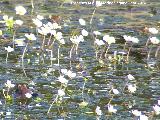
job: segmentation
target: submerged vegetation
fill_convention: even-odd
[[[131,30],[136,26],[132,26],[133,28],[129,28],[131,23],[127,22],[125,30],[115,23],[111,25],[114,29],[108,27],[115,20],[123,19],[116,16],[107,19],[97,18],[97,12],[103,12],[103,7],[105,4],[114,5],[113,14],[120,5],[127,7],[132,18],[132,11],[130,7],[134,7],[137,1],[117,2],[110,1],[106,2],[94,1],[93,6],[87,5],[92,9],[87,9],[85,14],[91,11],[89,15],[85,16],[76,14],[67,18],[54,14],[42,14],[36,11],[36,4],[34,0],[30,0],[30,5],[16,4],[10,15],[2,10],[0,16],[0,31],[1,51],[0,55],[1,61],[1,69],[0,74],[1,78],[0,93],[0,117],[6,119],[98,119],[133,119],[140,120],[159,119],[160,109],[160,100],[158,92],[159,82],[160,47],[159,32],[159,26],[144,25],[136,31]],[[59,8],[75,6],[75,4],[69,4],[64,1]],[[147,3],[142,2],[138,2],[137,5],[147,5]],[[84,6],[76,2],[78,8]],[[78,14],[81,11],[75,10]],[[131,22],[135,20],[131,18]]]

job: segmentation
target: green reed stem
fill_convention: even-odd
[[[27,77],[24,66],[24,58],[26,50],[27,50],[28,42],[27,43],[23,51],[22,58],[22,68],[25,75]]]

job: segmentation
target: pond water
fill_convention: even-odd
[[[3,15],[13,16],[14,20],[20,19],[24,22],[22,26],[16,28],[14,39],[25,39],[24,46],[17,46],[15,43],[14,51],[8,53],[8,57],[6,62],[7,52],[4,47],[10,46],[13,47],[13,31],[8,32],[4,23],[0,23],[0,30],[4,31],[0,39],[0,102],[0,115],[1,119],[15,119],[20,120],[24,119],[29,120],[43,120],[47,119],[64,120],[94,120],[98,119],[103,120],[125,120],[140,119],[140,116],[134,116],[132,112],[136,110],[140,111],[150,119],[156,120],[160,119],[160,116],[155,114],[153,106],[158,105],[158,100],[160,100],[160,55],[160,51],[155,58],[155,55],[158,45],[153,45],[150,43],[146,47],[146,43],[149,37],[155,36],[160,39],[159,34],[153,35],[149,33],[147,28],[155,28],[159,30],[160,20],[160,1],[154,0],[143,0],[131,2],[131,0],[127,0],[127,4],[121,4],[115,1],[105,2],[102,6],[96,7],[92,4],[84,4],[76,3],[73,1],[63,2],[62,0],[58,2],[54,0],[45,0],[33,1],[34,5],[34,9],[33,10],[30,1],[18,0],[1,0],[0,3],[0,20],[3,21]],[[65,44],[61,45],[56,40],[53,47],[47,45],[50,35],[46,35],[46,45],[41,51],[41,44],[43,44],[43,35],[38,34],[32,20],[38,15],[42,15],[46,19],[42,20],[45,25],[49,20],[50,22],[49,15],[51,15],[57,19],[61,28],[57,30],[63,33]],[[101,40],[105,34],[115,37],[116,42],[110,45],[110,48],[107,53],[106,58],[100,58],[101,54],[105,48],[106,44],[99,47],[95,45],[95,35],[93,35],[93,31],[98,31],[102,33],[102,35],[96,37]],[[70,40],[71,36],[75,34],[79,34],[82,29],[88,30],[89,35],[84,37],[84,41],[79,43],[78,50],[73,50],[70,57],[70,52],[73,44]],[[34,97],[19,99],[16,94],[19,86],[25,84],[34,93]],[[77,75],[70,77],[67,75],[63,75],[68,81],[68,84],[62,84],[58,80],[59,75],[63,76],[61,69],[68,69]],[[132,44],[128,43],[125,50],[124,48],[125,40],[122,35],[133,36],[139,38],[139,43]],[[18,5],[22,5],[27,9],[27,13],[23,16],[17,15],[14,9]],[[34,41],[29,41],[23,36],[27,33],[34,33],[38,39]],[[8,90],[5,84],[9,80],[16,86]],[[109,113],[108,105],[113,105],[117,112],[113,113]],[[79,19],[82,18],[87,22],[85,26],[79,25]],[[130,85],[134,88],[136,84],[136,92],[131,92],[128,87]],[[97,115],[99,114],[95,111],[98,105],[103,115]],[[58,95],[58,90],[61,89],[65,91],[65,95]],[[132,45],[129,56],[129,60],[127,62],[127,53]],[[133,80],[127,77],[129,74],[135,78]],[[115,88],[120,92],[118,94],[114,93]],[[9,94],[10,98],[5,98],[5,94]],[[25,48],[26,48],[24,59],[22,59]],[[51,43],[54,40],[52,36]],[[111,2],[115,3],[109,4]]]

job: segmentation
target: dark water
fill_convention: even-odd
[[[32,48],[40,45],[34,42],[29,44],[27,52],[24,61],[26,76],[24,74],[21,64],[21,58],[24,47],[16,47],[14,52],[9,53],[8,62],[6,65],[6,52],[4,48],[5,47],[13,44],[1,38],[0,59],[0,101],[3,103],[0,106],[0,111],[5,113],[1,115],[1,119],[16,119],[20,120],[24,119],[29,120],[37,120],[52,119],[61,120],[65,119],[72,120],[94,120],[98,119],[107,120],[129,120],[136,119],[130,111],[137,109],[150,118],[156,120],[160,119],[160,117],[155,115],[151,118],[151,111],[153,111],[152,105],[153,107],[156,103],[160,96],[160,73],[159,69],[160,65],[159,59],[160,55],[156,59],[154,56],[155,51],[152,52],[149,60],[147,60],[147,53],[141,54],[142,52],[138,50],[144,47],[149,35],[143,32],[144,26],[151,27],[155,27],[159,30],[160,20],[160,2],[155,0],[142,0],[137,2],[145,2],[146,4],[135,4],[130,3],[123,5],[116,3],[109,5],[107,4],[97,8],[93,17],[92,25],[89,24],[94,9],[94,5],[82,5],[57,2],[53,0],[44,0],[34,1],[35,8],[33,12],[29,1],[17,0],[2,0],[0,3],[0,10],[2,11],[0,14],[1,21],[4,14],[12,16],[16,19],[22,19],[24,22],[23,27],[18,29],[15,37],[19,38],[23,37],[25,33],[31,32],[36,33],[34,26],[31,22],[34,17],[38,14],[43,15],[46,19],[50,15],[59,15],[62,19],[61,23],[63,36],[65,37],[66,44],[60,47],[60,66],[57,66],[57,59],[53,60],[53,65],[51,66],[49,53],[45,52],[46,56],[43,64],[42,57],[35,53],[40,52]],[[74,51],[73,54],[72,59],[69,58],[69,53],[72,44],[69,39],[71,32],[79,26],[78,19],[82,18],[86,20],[87,24],[84,28],[89,31],[97,30],[105,34],[113,35],[116,39],[116,43],[111,46],[111,50],[107,54],[112,55],[114,51],[123,51],[124,42],[123,35],[129,35],[138,37],[140,41],[138,44],[134,45],[130,57],[130,63],[120,62],[112,62],[105,59],[103,63],[96,59],[94,43],[94,39],[90,36],[86,38],[84,42],[80,43],[77,56]],[[7,80],[11,80],[15,84],[22,83],[26,83],[34,93],[38,93],[38,97],[30,100],[25,104],[20,103],[15,96],[15,88],[11,89],[10,93],[13,97],[12,101],[6,103],[2,92],[5,87],[4,86]],[[74,78],[69,80],[67,87],[65,89],[65,96],[62,98],[61,103],[54,103],[48,116],[47,111],[51,103],[56,97],[58,88],[61,88],[61,84],[57,80],[60,74],[60,69],[65,69],[63,68],[70,69],[78,75]],[[132,74],[136,79],[128,82],[132,84],[136,84],[137,88],[136,92],[132,94],[128,92],[125,86],[127,82],[126,77],[128,74]],[[14,9],[17,4],[23,5],[27,9],[28,13],[23,17],[16,15]],[[112,97],[111,104],[114,105],[117,110],[116,114],[109,114],[106,106]],[[103,115],[99,117],[96,116],[95,110],[97,106],[100,106],[103,113]],[[108,93],[113,87],[119,90],[120,94],[113,96],[113,93]],[[53,49],[53,57],[57,58],[57,54],[58,44],[56,43]],[[83,100],[89,104],[85,107],[81,107],[80,104]],[[1,29],[5,31],[5,27],[1,25]],[[80,57],[84,60],[82,62],[78,61]],[[11,36],[10,36],[5,38],[13,40]],[[6,115],[7,112],[11,112],[11,115]],[[84,76],[81,71],[86,71]],[[85,83],[84,92],[83,90],[84,82]],[[35,85],[31,84],[33,80]],[[65,23],[69,25],[65,27]],[[30,62],[26,61],[30,58]],[[88,79],[86,83],[84,79]]]

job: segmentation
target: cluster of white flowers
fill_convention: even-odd
[[[29,34],[25,34],[25,37],[29,40],[36,40],[37,39],[35,35],[31,33]]]
[[[105,44],[103,40],[95,39],[95,45],[96,43],[99,47],[100,46]]]
[[[78,35],[74,36],[73,36],[69,39],[71,40],[73,44],[79,44],[79,43],[84,41],[84,37],[82,35],[76,36]]]
[[[130,84],[129,83],[128,88],[129,92],[134,93],[135,93],[136,89],[137,88],[135,84],[134,85]]]
[[[28,92],[28,93],[25,94],[26,98],[31,98],[32,96],[32,94]]]
[[[79,21],[80,25],[85,26],[86,24],[85,20],[83,19],[79,19]]]
[[[113,93],[116,95],[120,93],[117,89],[112,89]]]
[[[114,105],[113,107],[110,103],[108,106],[108,112],[111,113],[116,113],[117,111],[118,110],[114,108]]]
[[[69,78],[73,78],[76,77],[76,73],[75,73],[70,70],[65,69],[61,69],[61,73],[68,76]]]
[[[67,84],[68,82],[69,81],[65,78],[63,77],[65,76],[60,76],[57,78],[59,79],[57,80],[63,84]]]
[[[154,113],[157,115],[159,115],[160,113],[160,100],[158,100],[158,104],[153,106]]]
[[[22,15],[26,14],[27,11],[26,10],[23,6],[17,6],[15,7],[16,13],[17,14]]]
[[[58,95],[61,97],[65,96],[65,91],[63,89],[59,89],[58,91]]]
[[[123,39],[124,38],[126,42],[138,43],[139,41],[139,39],[138,38],[125,35],[123,35]]]
[[[97,106],[95,112],[98,116],[101,116],[102,115],[102,111],[99,106]]]
[[[7,47],[5,47],[5,49],[8,53],[14,51],[14,49],[9,46]]]
[[[155,45],[160,43],[160,40],[156,37],[151,37],[150,40],[152,44],[156,44]]]
[[[129,74],[127,76],[128,81],[129,80],[135,80],[135,77],[133,75]]]
[[[146,115],[142,114],[142,112],[137,110],[133,110],[131,111],[134,116],[139,117],[139,119],[137,120],[148,120],[148,117]]]
[[[45,24],[43,24],[41,20],[45,19],[44,18],[43,16],[37,15],[37,18],[33,19],[32,19],[34,24],[36,25],[38,29],[38,33],[40,33],[42,35],[46,36],[48,34],[53,35],[55,39],[59,41],[61,44],[65,44],[65,42],[63,38],[62,32],[58,32],[55,30],[60,29],[61,29],[61,25],[60,27],[57,23],[53,23],[49,22]]]
[[[152,34],[157,34],[158,32],[159,31],[155,28],[148,28],[148,31]]]
[[[8,80],[7,81],[5,84],[6,87],[9,88],[13,88],[15,85],[10,82],[12,81]]]
[[[103,38],[103,40],[107,42],[109,45],[116,42],[115,38],[108,35],[104,35]]]
[[[100,33],[102,32],[97,31],[93,31],[93,34],[97,36],[102,34]]]

